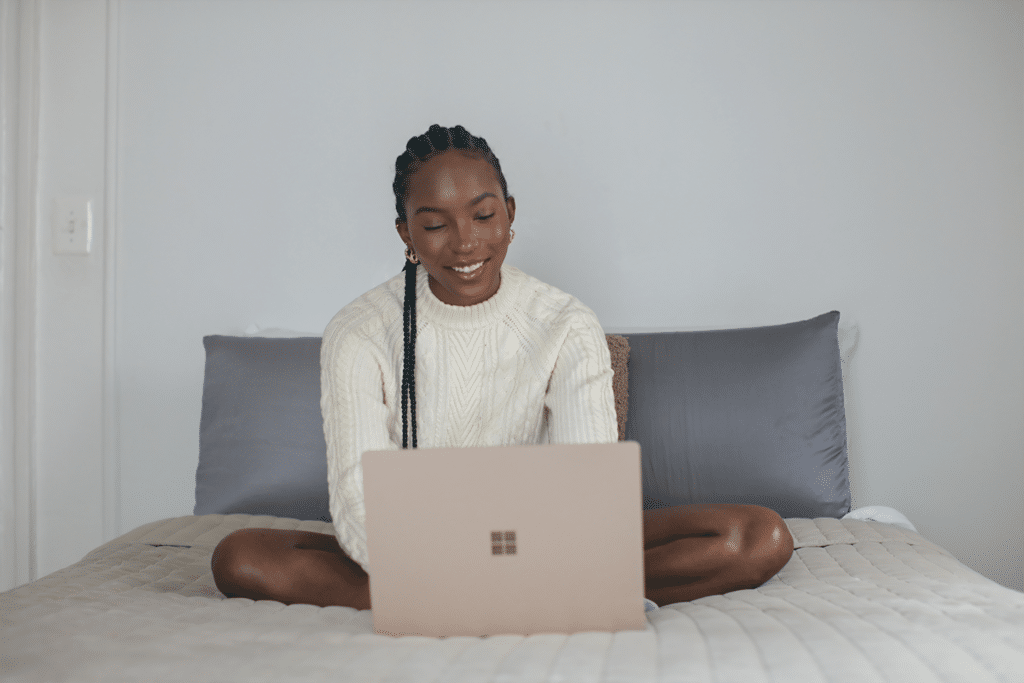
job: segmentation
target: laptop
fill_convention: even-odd
[[[634,630],[645,630],[641,463],[639,443],[630,441],[607,444],[546,445],[367,451],[362,459],[373,624],[375,633],[395,636],[414,635],[434,637]]]

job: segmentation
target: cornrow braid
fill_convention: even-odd
[[[396,159],[393,186],[396,204],[397,222],[402,223],[407,222],[405,206],[410,178],[427,160],[449,149],[454,149],[478,154],[494,167],[501,186],[504,200],[508,199],[507,184],[498,160],[484,138],[472,136],[461,124],[448,129],[433,123],[425,134],[408,139],[406,150]]]
[[[425,134],[410,138],[406,145],[406,150],[396,159],[393,186],[397,215],[397,223],[407,223],[405,204],[411,177],[427,160],[450,149],[455,149],[478,154],[494,168],[501,186],[504,200],[508,200],[507,184],[498,160],[484,138],[472,136],[461,124],[448,129],[433,123]],[[412,434],[412,448],[417,448],[417,437],[415,399],[416,290],[416,279],[417,265],[407,260],[405,264],[406,282],[404,304],[404,346],[402,378],[402,399],[403,449],[408,448],[410,425]],[[407,402],[410,408],[411,426],[406,414]]]

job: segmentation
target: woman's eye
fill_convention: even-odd
[[[485,220],[489,219],[495,215],[493,212],[491,214],[484,216],[478,216],[477,219],[480,220]]]
[[[425,231],[426,230],[436,230],[441,228],[444,227],[443,224],[442,225],[432,226],[424,226]]]

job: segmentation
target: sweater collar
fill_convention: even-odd
[[[485,301],[471,306],[459,306],[447,304],[438,299],[429,286],[428,274],[424,268],[417,268],[417,316],[441,325],[464,328],[488,327],[496,323],[508,310],[511,304],[515,299],[521,284],[520,270],[503,263],[500,270],[501,280],[497,292]]]

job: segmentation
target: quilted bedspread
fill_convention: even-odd
[[[670,605],[647,613],[647,630],[474,638],[389,637],[372,633],[371,611],[224,598],[215,587],[210,569],[211,550],[229,532],[242,527],[300,528],[332,534],[330,524],[251,515],[206,515],[173,518],[144,525],[90,552],[81,562],[0,595],[0,681],[381,681],[454,682],[685,681],[689,682],[830,681],[1024,681],[1024,595],[999,585],[963,565],[947,551],[914,532],[878,522],[826,519],[787,519],[798,549],[782,571],[762,587]]]

